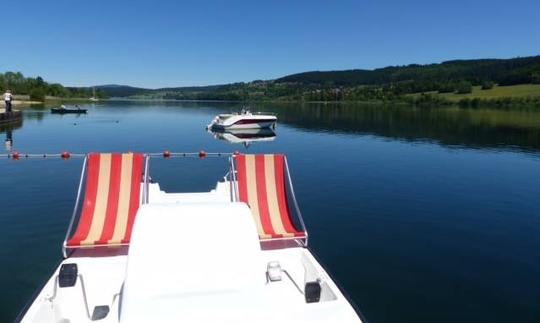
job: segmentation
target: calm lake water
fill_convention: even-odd
[[[275,105],[253,106],[253,110],[278,112],[279,122],[274,140],[243,145],[216,139],[203,128],[215,114],[240,109],[240,105],[229,103],[181,103],[107,102],[89,106],[89,115],[52,115],[47,108],[27,108],[22,123],[0,128],[0,138],[12,137],[14,149],[24,153],[112,151],[160,152],[165,150],[187,152],[203,150],[214,152],[282,152],[287,154],[297,196],[310,236],[310,247],[370,322],[540,322],[540,110],[517,111],[447,108],[441,109],[345,105]],[[1,157],[0,162],[0,322],[10,322],[49,275],[61,258],[61,247],[75,200],[82,159],[63,161],[58,158],[13,161]],[[168,191],[210,190],[227,170],[226,159],[209,158],[205,160],[189,159],[152,160],[150,175]]]

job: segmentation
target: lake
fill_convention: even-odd
[[[232,152],[237,150],[244,153],[281,152],[287,154],[296,193],[310,236],[310,247],[369,322],[540,322],[540,109],[522,109],[518,111],[450,108],[418,108],[371,105],[265,104],[252,106],[252,110],[276,112],[279,119],[274,138],[245,144],[214,138],[204,127],[217,114],[241,109],[241,104],[205,102],[124,102],[86,104],[88,115],[52,115],[47,108],[25,108],[21,123],[0,127],[0,139],[12,139],[13,149],[23,153],[45,153],[106,151],[177,152]],[[13,160],[2,157],[0,161],[0,287],[0,322],[10,322],[51,273],[61,258],[61,246],[73,209],[82,163],[81,157],[63,161],[59,157]],[[152,159],[150,175],[168,191],[209,191],[228,170],[225,158],[187,159]]]

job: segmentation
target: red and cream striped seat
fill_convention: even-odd
[[[295,238],[306,237],[306,232],[300,231],[296,228],[292,220],[291,213],[288,202],[285,178],[285,156],[280,154],[272,155],[235,155],[234,159],[236,163],[237,177],[239,200],[248,204],[250,208],[258,230],[259,238],[262,240]]]
[[[104,246],[117,246],[129,244],[132,229],[136,214],[140,204],[141,192],[140,194],[144,158],[143,154],[126,153],[122,154],[116,153],[90,153],[87,158],[86,179],[86,188],[83,206],[76,230],[66,244],[66,248],[74,248]]]

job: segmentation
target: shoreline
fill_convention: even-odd
[[[87,98],[70,98],[48,97],[43,101],[33,101],[25,98],[21,95],[12,102],[13,106],[20,108],[28,106],[43,105],[67,102],[94,103],[101,102],[119,102],[126,101],[141,102],[198,103],[227,103],[251,105],[252,104],[307,104],[340,105],[354,104],[365,105],[394,105],[416,107],[443,107],[456,106],[464,108],[502,108],[511,109],[534,108],[540,108],[540,96],[523,96],[484,98],[468,96],[457,100],[452,100],[436,94],[428,93],[412,96],[407,96],[401,99],[385,100],[376,100],[356,101],[350,100],[328,101],[312,101],[280,99],[262,100],[194,100],[187,99],[183,100],[152,98],[143,98],[115,97],[93,101]],[[0,102],[0,110],[5,107],[4,102]]]
[[[25,95],[20,95],[15,97],[15,98],[12,102],[13,107],[23,108],[27,106],[42,105],[51,103],[68,102],[77,102],[94,103],[97,101],[93,101],[87,98],[68,98],[48,97],[43,101],[36,101],[28,99]],[[3,100],[1,100],[0,107],[0,111],[5,109],[5,104]],[[96,102],[108,100],[106,99],[101,99]]]

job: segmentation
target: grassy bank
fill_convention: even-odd
[[[471,93],[464,94],[450,93],[445,93],[437,94],[444,98],[452,101],[457,102],[463,99],[475,99],[486,100],[506,98],[540,97],[540,84],[522,84],[524,85],[502,86],[495,86],[491,89],[486,90],[482,90],[480,86],[474,86]]]
[[[435,91],[422,93],[417,93],[406,95],[406,100],[412,103],[442,105],[449,105],[458,104],[463,107],[480,107],[478,106],[511,108],[518,107],[536,107],[540,108],[540,84],[522,84],[524,85],[501,86],[494,85],[493,88],[484,90],[479,86],[473,86],[470,93],[458,94],[460,93],[440,93]]]

